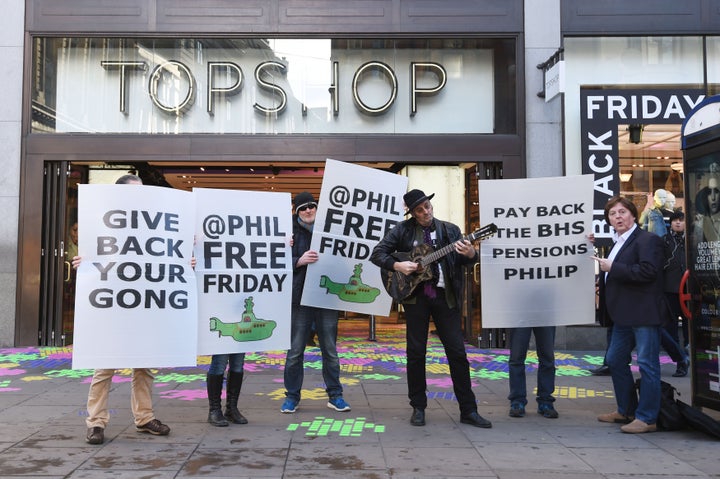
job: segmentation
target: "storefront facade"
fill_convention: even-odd
[[[289,167],[321,165],[325,158],[361,163],[419,177],[430,168],[447,166],[459,170],[460,200],[467,209],[465,227],[472,226],[472,183],[479,178],[514,178],[593,173],[597,178],[596,209],[609,192],[633,193],[639,203],[645,194],[663,185],[674,193],[681,207],[684,199],[678,186],[679,125],[692,104],[713,91],[720,77],[719,42],[711,33],[720,31],[719,0],[614,2],[610,1],[554,0],[540,6],[519,0],[326,2],[287,0],[244,2],[205,0],[180,4],[167,0],[134,0],[115,5],[89,0],[11,0],[1,45],[7,68],[0,127],[6,144],[5,217],[0,218],[7,260],[0,271],[0,345],[64,345],[46,317],[63,295],[52,289],[66,274],[57,241],[66,241],[72,199],[67,196],[67,182],[86,180],[72,176],[103,165],[148,168],[142,172],[167,178],[169,166],[177,169],[176,179],[190,168],[268,165],[279,171]],[[563,94],[547,102],[536,94],[543,86],[542,72],[537,67],[561,48],[566,70]],[[558,344],[588,348],[599,335],[587,327],[576,333],[569,329],[558,336]],[[642,125],[643,140],[630,142],[630,125]],[[670,141],[651,142],[654,134]]]
[[[25,2],[24,85],[22,106],[16,301],[12,336],[0,342],[15,345],[68,345],[61,314],[69,293],[58,286],[69,276],[65,254],[75,203],[70,186],[105,168],[133,168],[162,184],[170,166],[179,170],[268,166],[274,173],[321,163],[327,158],[360,163],[412,175],[412,168],[452,167],[473,180],[491,169],[509,178],[525,175],[524,124],[523,5],[521,1],[446,2],[341,2],[273,1],[254,2],[202,1],[189,4],[158,0],[138,0],[115,5],[87,0],[61,1],[29,0]],[[467,202],[463,189],[454,188],[461,202]]]

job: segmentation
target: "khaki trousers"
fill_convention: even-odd
[[[106,428],[109,421],[108,398],[115,369],[95,369],[88,395],[87,406],[88,415],[86,422],[87,428],[98,427]],[[154,415],[152,407],[152,388],[154,377],[148,368],[132,369],[131,396],[131,408],[135,425],[142,425],[154,419]]]

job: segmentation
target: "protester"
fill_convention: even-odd
[[[689,359],[686,352],[688,344],[688,319],[684,316],[680,303],[680,286],[682,278],[687,268],[686,263],[685,236],[685,214],[679,210],[670,214],[670,233],[664,237],[665,252],[664,275],[665,294],[669,304],[672,315],[670,321],[665,326],[665,330],[679,346],[678,319],[682,318],[683,347],[678,347],[682,353],[681,358],[673,358],[677,365],[673,377],[683,377],[687,375],[689,367]]]
[[[620,429],[626,433],[645,433],[657,430],[656,423],[660,407],[660,330],[663,323],[668,319],[667,306],[663,292],[663,242],[661,237],[637,227],[637,208],[628,198],[614,195],[605,206],[605,219],[615,230],[614,238],[615,243],[607,258],[591,257],[598,262],[600,273],[600,309],[613,323],[612,335],[607,354],[607,359],[612,379],[617,407],[616,411],[598,416],[599,422],[626,423]],[[630,366],[633,347],[637,347],[637,361],[641,376],[639,398]]]
[[[231,422],[237,424],[245,424],[249,422],[239,410],[237,406],[241,389],[244,373],[243,369],[244,365],[245,353],[235,353],[231,354],[218,354],[212,355],[210,367],[206,377],[207,383],[207,391],[209,404],[208,423],[218,427],[226,427]],[[226,384],[226,407],[224,416],[222,412],[221,397],[226,366],[229,366]]]
[[[510,346],[509,367],[509,382],[510,392],[508,398],[510,402],[509,417],[524,417],[527,400],[525,365],[531,334],[534,334],[539,366],[537,374],[537,395],[536,399],[538,406],[537,412],[544,417],[553,419],[560,417],[553,405],[555,401],[553,394],[555,387],[555,366],[554,345],[556,326],[546,326],[544,327],[525,327],[508,329]]]
[[[152,405],[152,390],[154,377],[149,368],[133,368],[132,372],[131,393],[131,408],[137,432],[166,436],[170,433],[170,427],[155,418]],[[109,422],[108,397],[115,369],[95,369],[87,398],[87,416],[86,421],[87,429],[86,440],[89,444],[98,445],[104,443],[104,432]],[[141,179],[135,175],[128,174],[117,179],[115,184],[131,184],[142,185]],[[72,266],[77,269],[82,260],[80,256],[74,256]]]
[[[434,248],[440,248],[454,243],[454,250],[441,259],[430,280],[420,283],[411,297],[402,301],[406,319],[408,397],[413,411],[409,422],[415,426],[425,426],[425,410],[427,406],[426,356],[429,322],[432,317],[438,335],[445,349],[455,394],[460,408],[460,421],[477,427],[490,428],[492,423],[478,414],[475,396],[471,387],[469,368],[461,325],[460,308],[462,301],[462,265],[471,264],[479,259],[477,251],[469,241],[463,240],[457,225],[434,218],[431,200],[435,194],[428,196],[420,189],[413,189],[404,195],[405,204],[411,217],[395,226],[374,248],[370,259],[376,265],[389,271],[397,271],[410,277],[418,270],[418,263],[408,260],[399,262],[393,254],[409,252],[419,245],[427,244]]]
[[[310,248],[317,209],[317,203],[310,192],[300,192],[294,200],[292,259],[294,265],[291,320],[291,345],[286,356],[284,375],[284,383],[286,390],[286,398],[281,407],[282,413],[293,413],[297,410],[301,397],[301,390],[304,378],[304,354],[307,343],[314,325],[321,351],[323,377],[328,397],[327,407],[342,412],[350,411],[351,407],[343,398],[343,390],[340,380],[340,365],[336,347],[338,328],[339,311],[328,309],[301,305],[300,301],[302,296],[308,264],[318,262],[319,254]]]

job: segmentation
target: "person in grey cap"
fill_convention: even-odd
[[[329,309],[300,305],[308,264],[318,262],[319,256],[317,252],[310,249],[317,208],[317,203],[311,193],[305,191],[296,195],[294,202],[292,259],[294,267],[293,280],[291,322],[291,345],[286,356],[284,372],[284,383],[286,390],[286,398],[281,407],[281,413],[294,413],[299,405],[304,374],[303,364],[306,344],[314,322],[322,357],[322,372],[328,398],[327,407],[341,412],[350,411],[350,405],[343,399],[343,389],[339,379],[340,367],[336,346],[338,327],[338,311]]]
[[[462,302],[462,265],[477,262],[478,252],[469,241],[463,239],[459,227],[451,223],[434,218],[431,200],[435,194],[427,195],[419,189],[413,189],[404,195],[405,204],[411,217],[395,226],[374,248],[370,258],[374,264],[388,271],[398,271],[406,275],[413,275],[418,268],[418,262],[397,260],[396,253],[410,252],[416,247],[425,244],[437,249],[454,243],[454,249],[436,263],[431,279],[417,285],[411,296],[401,301],[406,315],[407,369],[408,396],[413,411],[409,422],[415,426],[425,426],[425,410],[427,405],[426,352],[430,317],[432,316],[437,333],[445,349],[454,390],[460,409],[460,422],[483,428],[490,428],[492,423],[478,414],[476,400],[471,385],[469,367],[462,330],[459,306]]]

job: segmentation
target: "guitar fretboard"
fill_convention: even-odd
[[[456,242],[453,242],[423,257],[420,261],[420,263],[423,268],[440,259],[454,250],[454,246]],[[491,224],[463,237],[462,240],[467,240],[471,242],[479,238],[483,238],[491,236],[496,232],[496,228],[494,224]]]

